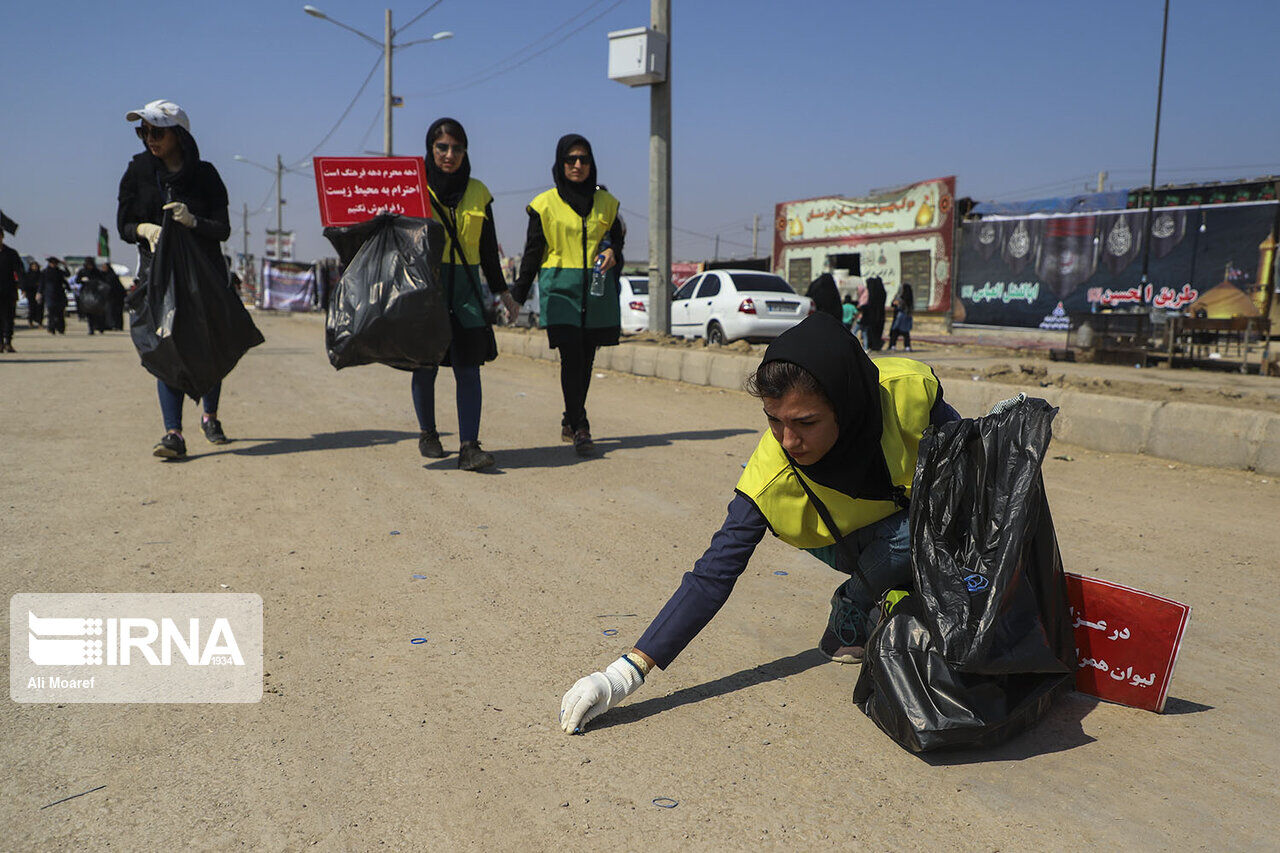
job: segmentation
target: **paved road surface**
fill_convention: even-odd
[[[1165,716],[1069,696],[1032,732],[990,752],[921,759],[898,748],[849,703],[857,669],[823,662],[814,649],[838,575],[776,541],[765,541],[723,612],[676,663],[584,737],[565,737],[554,724],[561,694],[576,678],[608,663],[641,632],[714,531],[763,422],[756,403],[743,394],[612,374],[594,380],[589,409],[603,454],[583,463],[559,442],[559,391],[554,364],[507,356],[485,369],[484,443],[501,461],[492,474],[458,472],[455,457],[425,465],[417,455],[407,375],[376,366],[333,372],[314,319],[258,318],[269,342],[250,354],[225,385],[221,416],[234,444],[213,448],[192,428],[190,461],[166,464],[149,455],[162,430],[153,383],[139,366],[126,336],[18,334],[19,353],[0,360],[4,599],[19,591],[256,592],[265,600],[266,694],[254,705],[4,705],[0,717],[0,848],[489,849],[718,849],[784,845],[879,849],[1275,849],[1277,819],[1277,595],[1275,577],[1280,488],[1266,477],[1056,446],[1045,473],[1066,567],[1187,601],[1195,607]],[[446,447],[457,449],[448,371],[438,389]],[[104,788],[46,809],[41,806],[100,785]],[[655,808],[655,796],[679,800],[674,810]]]

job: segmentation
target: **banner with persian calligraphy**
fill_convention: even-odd
[[[1203,309],[1209,317],[1259,316],[1265,289],[1275,285],[1275,253],[1271,233],[1277,212],[1276,202],[1264,200],[1214,205],[1157,207],[1149,230],[1146,209],[1099,211],[1058,215],[990,216],[961,223],[952,317],[961,324],[1066,330],[1068,315],[1135,305],[1188,313]],[[1144,253],[1148,258],[1148,284],[1140,282]]]
[[[1076,690],[1102,699],[1156,712],[1163,711],[1174,667],[1190,614],[1190,607],[1173,600],[1107,581],[1066,572],[1068,598],[1077,651]]]
[[[424,162],[420,157],[315,157],[313,161],[322,224],[326,227],[354,225],[371,219],[381,211],[419,218],[430,218]]]

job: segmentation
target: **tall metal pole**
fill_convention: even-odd
[[[649,204],[649,255],[648,270],[650,302],[649,331],[670,334],[671,282],[671,70],[672,39],[670,19],[670,0],[651,0],[651,29],[667,36],[667,68],[664,82],[650,85]]]
[[[384,156],[392,156],[393,149],[392,136],[392,61],[393,47],[392,10],[388,8],[385,13],[384,71]]]
[[[1159,134],[1162,104],[1163,82],[1165,65],[1169,0],[1165,0],[1158,84],[1157,109],[1156,113],[1148,204],[1146,222],[1146,238],[1144,246],[1140,295],[1140,299],[1144,299],[1143,294],[1148,283],[1149,255],[1154,223],[1155,185]]]
[[[752,258],[754,259],[758,257],[758,236],[759,214],[755,214],[753,218],[752,235]]]
[[[242,224],[243,244],[242,267],[242,271],[245,275],[246,281],[248,276],[249,254],[249,239],[247,202],[243,203]]]
[[[284,169],[281,156],[277,154],[277,197],[276,201],[277,221],[275,252],[275,258],[279,261],[283,256],[283,237],[282,214],[283,209],[282,186],[282,179]]]

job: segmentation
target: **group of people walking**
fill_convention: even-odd
[[[881,351],[884,347],[884,330],[887,296],[883,281],[879,276],[871,276],[858,285],[856,295],[846,293],[842,300],[834,277],[829,273],[824,273],[812,282],[807,294],[813,301],[815,310],[829,314],[839,321],[848,329],[855,332],[866,351]],[[912,284],[904,281],[889,306],[894,310],[889,334],[888,351],[894,351],[901,336],[906,351],[912,351],[910,334],[913,324],[914,298]]]
[[[480,285],[481,275],[513,322],[537,278],[540,322],[561,358],[561,384],[564,401],[560,437],[582,456],[595,452],[585,404],[597,348],[619,343],[618,275],[623,259],[625,231],[617,199],[598,183],[594,154],[587,139],[574,133],[559,139],[552,168],[554,187],[531,200],[525,250],[516,281],[509,288],[501,271],[490,191],[472,174],[466,130],[455,118],[440,118],[427,130],[425,158],[432,216],[446,228],[441,277],[453,338],[442,364],[454,371],[460,468],[476,472],[494,465],[494,458],[479,442],[482,401],[481,366],[497,356],[492,327],[496,319]],[[132,159],[119,185],[117,227],[122,240],[139,245],[138,284],[146,283],[165,216],[188,229],[216,267],[226,270],[219,244],[229,236],[228,195],[215,166],[201,159],[185,110],[170,101],[159,100],[126,114],[146,148]],[[428,459],[446,457],[435,417],[435,384],[439,370],[433,366],[413,370],[410,392],[419,427],[419,453]],[[157,379],[165,433],[154,449],[155,456],[173,459],[187,455],[182,428],[182,392]],[[220,383],[202,397],[202,428],[210,442],[228,441],[218,416]]]
[[[11,247],[4,245],[4,235],[0,232],[0,352],[16,352],[12,341],[15,327],[18,295],[25,297],[27,306],[26,322],[30,328],[45,327],[49,334],[65,334],[68,294],[76,294],[76,314],[88,322],[89,334],[123,329],[126,292],[117,274],[108,262],[99,265],[89,257],[73,279],[61,259],[49,256],[43,268],[33,259],[24,269],[20,255]]]

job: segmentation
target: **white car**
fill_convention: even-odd
[[[796,294],[785,279],[775,274],[760,271],[724,269],[702,273],[687,281],[673,297],[671,312],[671,334],[689,338],[705,338],[706,343],[716,345],[736,340],[761,341],[773,339],[812,313],[814,309],[811,299]]]
[[[619,279],[620,324],[622,333],[632,334],[647,331],[649,327],[648,308],[649,303],[648,288],[648,278],[634,275],[621,275]]]

